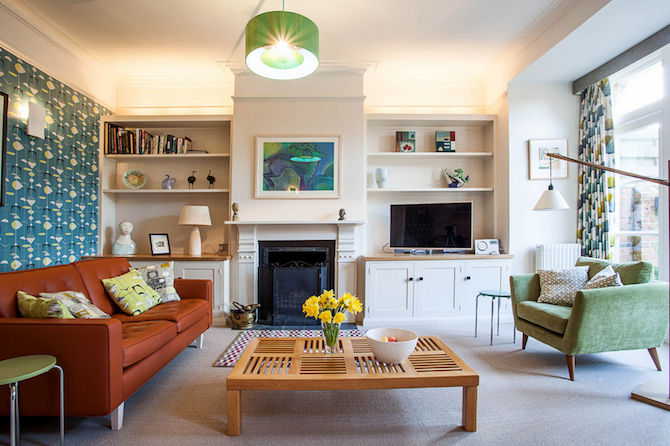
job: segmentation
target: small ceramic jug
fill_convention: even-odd
[[[375,177],[376,183],[379,188],[385,188],[387,184],[389,175],[389,173],[388,169],[382,168],[377,168],[375,173]]]
[[[176,181],[176,179],[175,178],[171,178],[170,175],[166,174],[166,178],[162,181],[162,188],[165,189],[172,189],[172,185],[173,187]]]

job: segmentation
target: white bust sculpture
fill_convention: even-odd
[[[124,221],[119,224],[119,235],[117,239],[113,245],[112,252],[114,254],[126,254],[128,255],[137,253],[137,248],[135,242],[132,240],[130,235],[133,230],[133,224],[128,221]]]

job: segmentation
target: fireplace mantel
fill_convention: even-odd
[[[357,236],[357,228],[365,224],[365,220],[328,220],[306,221],[283,221],[264,220],[260,221],[226,221],[225,224],[236,228],[237,236],[237,245],[234,253],[234,258],[237,262],[238,288],[237,299],[240,303],[247,304],[255,303],[258,289],[258,242],[272,240],[336,240],[336,270],[336,292],[356,292],[356,281],[355,262],[357,257],[363,254],[362,249],[361,237]]]

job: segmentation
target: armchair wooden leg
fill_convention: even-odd
[[[526,347],[527,342],[528,338],[528,335],[524,333],[522,337],[522,349],[525,349]]]
[[[570,380],[574,381],[575,361],[575,356],[573,355],[566,355],[567,364],[569,372]]]
[[[658,355],[657,350],[656,348],[649,348],[648,350],[656,366],[658,371],[662,371],[662,370]]]

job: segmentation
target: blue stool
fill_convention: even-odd
[[[49,355],[32,355],[13,358],[0,361],[0,385],[9,384],[10,388],[10,446],[20,445],[19,411],[18,382],[32,378],[47,372],[53,368],[57,368],[60,372],[60,442],[62,446],[64,442],[64,378],[62,368],[56,364],[56,357]]]
[[[498,299],[497,331],[498,337],[499,335],[500,302],[501,298],[507,298],[511,299],[511,295],[509,291],[495,290],[482,290],[476,297],[475,327],[475,337],[477,337],[478,311],[478,300],[480,296],[491,297],[491,332],[490,345],[492,345],[493,335],[493,327],[494,305],[495,300]],[[516,330],[514,326],[514,344],[516,337]]]

